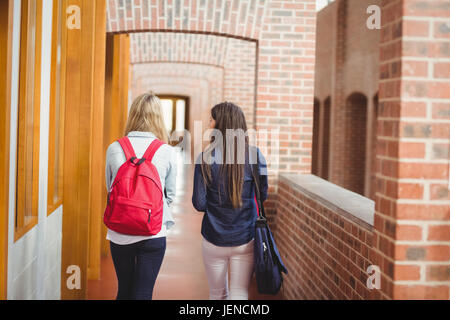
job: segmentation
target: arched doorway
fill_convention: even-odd
[[[360,194],[364,194],[366,162],[366,147],[367,125],[367,103],[368,101],[365,95],[360,93],[353,93],[346,99],[345,112],[345,151],[344,156],[345,158],[343,171],[345,171],[343,184],[345,188]]]

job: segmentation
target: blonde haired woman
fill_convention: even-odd
[[[164,202],[163,213],[163,224],[160,232],[153,236],[141,236],[122,234],[108,229],[107,238],[110,242],[111,253],[118,281],[118,288],[117,299],[151,300],[154,286],[164,257],[166,246],[166,232],[174,223],[170,210],[170,206],[175,195],[176,173],[176,159],[174,149],[167,144],[163,144],[156,152],[151,162],[156,168],[160,177],[162,190],[165,190],[163,197]],[[154,93],[145,93],[135,99],[130,109],[125,132],[138,159],[140,159],[154,139],[158,139],[166,143],[168,142],[168,134],[165,128],[160,100]],[[119,169],[127,160],[121,145],[116,141],[109,146],[106,157],[106,185],[109,191]]]

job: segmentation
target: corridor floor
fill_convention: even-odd
[[[196,211],[191,204],[192,191],[193,165],[185,165],[180,161],[177,180],[177,195],[172,207],[172,211],[176,223],[167,235],[167,249],[159,275],[156,282],[153,296],[154,300],[205,300],[209,299],[208,284],[204,269],[201,248],[202,237],[200,231],[203,214]],[[114,300],[117,292],[117,282],[113,264],[110,255],[102,258],[100,280],[88,280],[87,299],[92,300]],[[255,279],[253,278],[250,291],[249,299],[263,300],[268,299],[281,299],[281,295],[275,296],[261,295],[257,293]]]

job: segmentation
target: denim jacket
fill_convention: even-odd
[[[194,176],[194,182],[192,202],[196,210],[205,213],[203,219],[202,224],[201,233],[206,240],[217,246],[225,247],[242,245],[247,243],[253,239],[255,234],[255,224],[257,217],[257,212],[255,200],[255,186],[252,174],[252,166],[250,165],[247,156],[244,172],[244,182],[242,192],[242,207],[234,209],[228,196],[227,187],[224,182],[224,177],[220,175],[220,164],[214,163],[211,166],[211,183],[205,185],[201,168],[200,160],[196,162]],[[267,167],[265,159],[259,149],[257,149],[258,154],[260,178],[261,202],[267,198],[268,181],[267,176]],[[216,157],[221,157],[218,151]],[[216,156],[213,151],[213,158]]]

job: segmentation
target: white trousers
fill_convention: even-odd
[[[202,248],[204,264],[210,290],[210,300],[248,300],[248,292],[254,266],[254,240],[244,245],[233,247],[218,247],[203,238]]]

